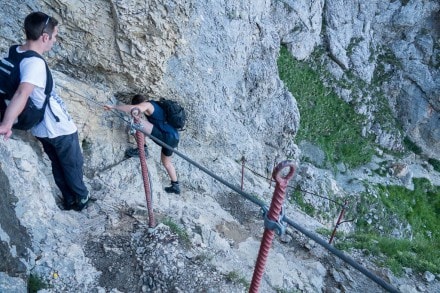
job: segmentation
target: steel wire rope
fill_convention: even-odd
[[[70,92],[72,92],[77,95],[88,100],[89,101],[101,107],[104,107],[105,105],[106,104],[97,101],[81,94],[68,88],[64,87],[61,85],[59,86],[63,87],[66,90]],[[113,109],[109,109],[108,111],[119,117],[122,120],[128,124],[132,123],[131,122],[131,121],[125,118],[125,115],[124,115],[118,111]],[[148,169],[148,177],[150,189],[151,199],[153,199],[153,185],[151,179],[150,171]],[[109,187],[107,184],[105,185],[108,187]]]
[[[313,240],[344,261],[389,292],[396,293],[400,292],[395,288],[359,264],[352,258],[330,245],[318,236],[307,230],[284,215],[280,220],[285,222],[309,238]],[[263,211],[267,211],[268,208],[265,202],[243,191],[238,187],[226,181],[195,161],[148,133],[140,126],[125,118],[124,115],[116,111],[110,111],[115,114],[126,123],[130,124],[130,127],[141,132],[161,146],[166,148],[172,151],[185,160],[198,168],[207,174],[231,189],[247,199],[261,207]],[[104,104],[94,101],[93,102],[104,107]],[[92,99],[86,98],[90,100]]]
[[[341,207],[345,206],[344,205],[344,204],[332,199],[316,194],[316,193],[305,190],[302,189],[298,187],[294,187],[290,185],[287,185],[287,187],[289,187],[293,189],[298,189],[303,192],[313,195],[320,198],[325,199],[332,202]],[[243,167],[248,170],[255,175],[262,178],[267,180],[273,183],[277,182],[276,181],[270,178],[268,178],[263,175],[262,175],[246,166]]]
[[[366,276],[389,292],[398,293],[398,290],[359,264],[352,258],[330,245],[318,236],[308,231],[284,215],[280,221],[284,221],[308,237],[316,242]],[[266,203],[259,199],[241,190],[240,188],[233,185],[213,173],[204,167],[160,140],[149,134],[139,125],[132,124],[132,127],[137,130],[142,132],[158,144],[174,152],[182,158],[195,166],[239,194],[261,207],[265,211],[269,210]]]
[[[146,133],[144,129],[140,125],[133,124],[132,127],[139,131],[143,132],[147,136],[158,144],[172,151],[182,158],[198,168],[207,174],[228,187],[241,195],[252,202],[258,205],[263,209],[266,209],[267,206],[265,202],[259,199],[252,195],[242,191],[239,187],[232,184],[228,182],[219,176],[215,174],[203,166],[188,157],[155,137],[150,134]]]
[[[176,150],[150,134],[146,133],[144,129],[141,126],[134,123],[131,120],[127,119],[125,115],[116,110],[110,109],[110,111],[133,128],[136,130],[140,131],[154,141],[163,147],[173,151],[173,152],[209,175],[228,187],[237,192],[252,202],[258,205],[263,209],[267,208],[266,207],[266,203],[252,195],[246,193],[242,191],[237,187],[231,184],[220,177],[213,173],[203,166],[199,164],[185,155]],[[73,91],[76,94],[100,106],[105,106],[105,104],[96,101],[92,99]],[[66,90],[71,91],[70,88]]]
[[[283,221],[284,221],[309,238],[313,240],[341,259],[359,271],[389,292],[398,293],[400,292],[391,285],[387,283],[382,279],[377,276],[359,264],[352,258],[341,251],[332,246],[316,235],[309,231],[305,229],[301,226],[290,219],[286,216],[284,216]]]

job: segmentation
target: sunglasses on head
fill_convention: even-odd
[[[44,31],[47,27],[50,19],[50,16],[48,16],[46,21],[43,27],[40,35],[43,35]]]

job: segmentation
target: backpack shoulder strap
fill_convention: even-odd
[[[16,61],[18,65],[19,65],[22,60],[26,58],[35,57],[42,59],[44,61],[46,68],[46,77],[47,75],[46,81],[45,92],[46,96],[50,94],[52,90],[53,86],[53,79],[50,71],[47,64],[46,60],[38,53],[32,50],[28,50],[24,52],[20,53],[17,52],[17,47],[20,45],[14,45],[9,48],[9,57],[15,61]]]
[[[36,57],[41,59],[44,61],[46,70],[46,84],[44,93],[45,93],[46,98],[43,107],[46,107],[48,103],[50,108],[50,105],[49,101],[53,86],[53,78],[49,68],[45,59],[38,53],[32,50],[28,50],[22,53],[18,53],[17,50],[18,45],[14,45],[9,48],[9,57],[15,61],[16,61],[18,66],[23,59],[32,57]],[[55,115],[51,108],[51,110],[57,122],[59,122],[59,117]]]

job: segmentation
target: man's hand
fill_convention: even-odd
[[[4,141],[7,141],[12,134],[12,130],[11,127],[5,126],[7,125],[0,124],[0,136],[3,135],[4,137],[3,136]]]
[[[110,110],[114,109],[114,106],[112,105],[104,105],[104,109],[106,110]]]

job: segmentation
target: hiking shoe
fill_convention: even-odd
[[[171,182],[171,186],[167,187],[165,187],[165,191],[168,193],[171,193],[180,194],[180,187],[178,182]]]
[[[75,209],[76,211],[80,211],[84,209],[86,206],[87,208],[87,206],[90,201],[90,197],[88,193],[87,196],[84,198],[80,200],[79,201],[76,206]]]
[[[62,205],[62,210],[71,210],[76,208],[76,204],[75,202],[71,203],[63,202]]]
[[[138,148],[130,148],[125,151],[125,156],[130,158],[131,157],[137,157],[139,156],[139,152]],[[145,152],[145,156],[148,157],[148,149],[146,145],[144,147]]]

